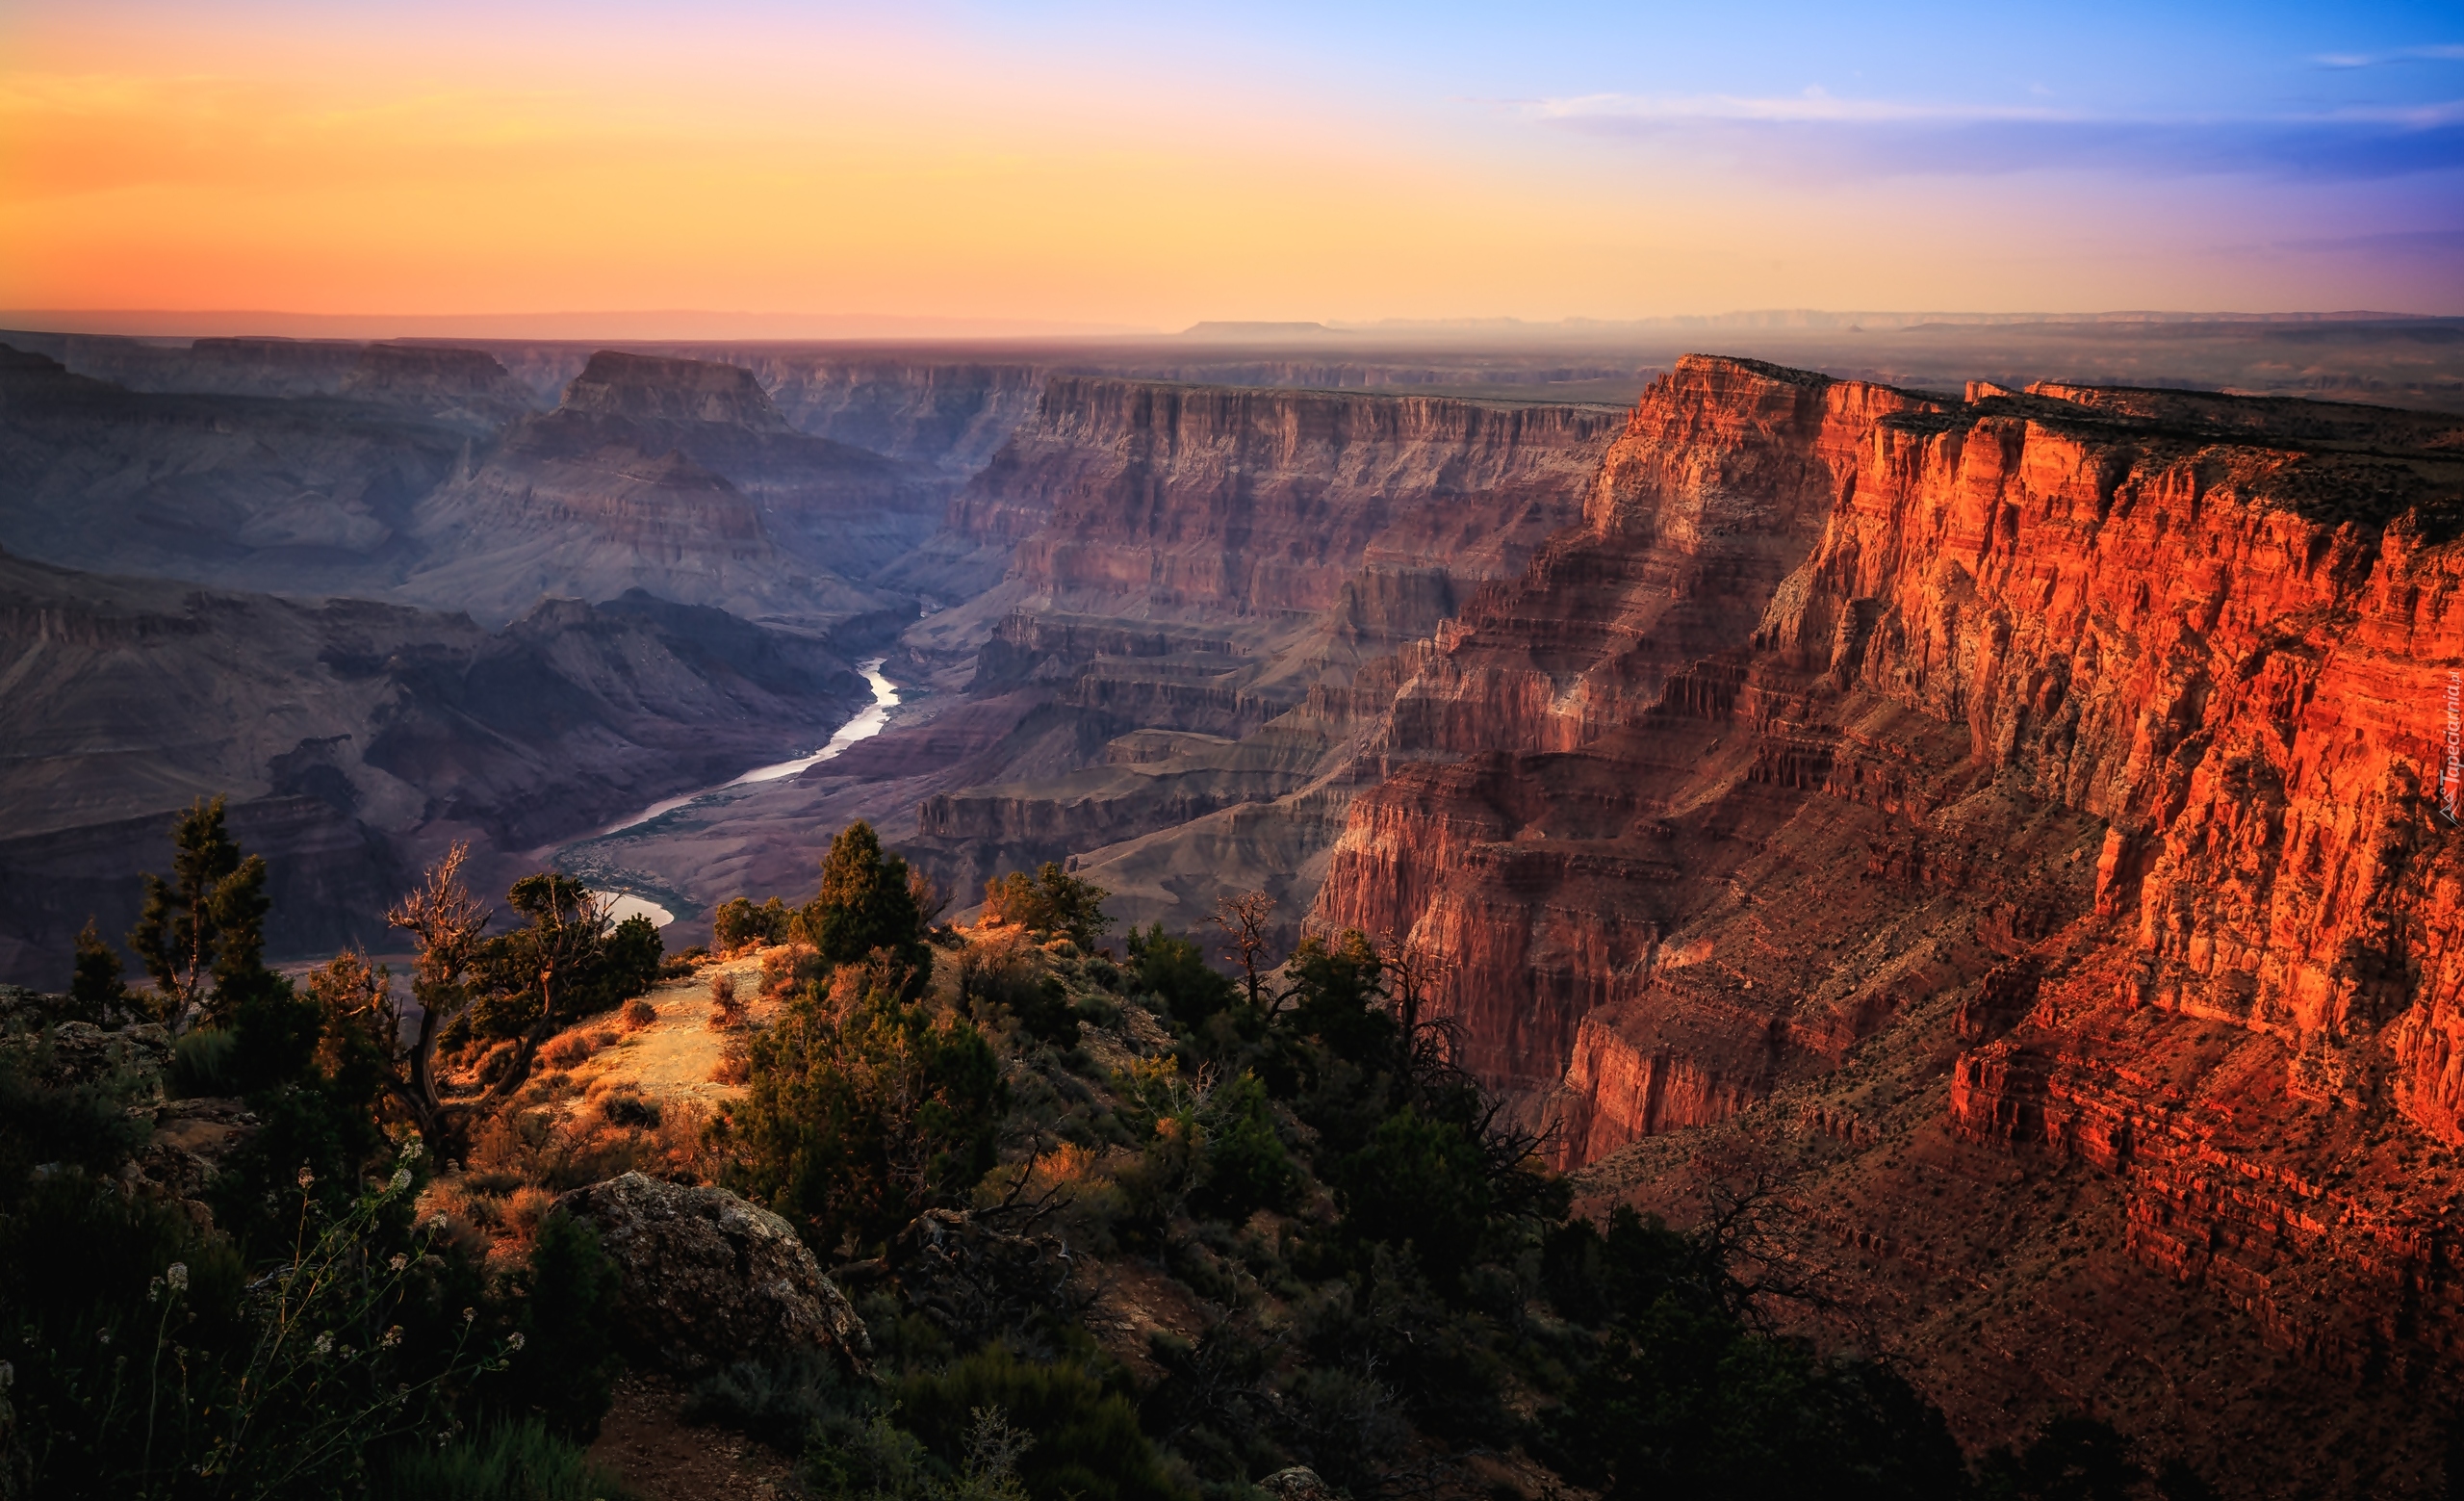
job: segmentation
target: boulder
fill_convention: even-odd
[[[722,1188],[675,1184],[629,1173],[560,1196],[554,1207],[593,1226],[620,1276],[619,1338],[632,1354],[680,1375],[696,1375],[754,1354],[783,1353],[797,1347],[827,1349],[860,1375],[871,1350],[864,1326],[786,1221]]]
[[[1304,1466],[1292,1466],[1269,1475],[1257,1483],[1259,1488],[1281,1501],[1336,1501],[1340,1494],[1311,1468]]]

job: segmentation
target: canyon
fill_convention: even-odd
[[[2436,1404],[2464,1336],[2451,1201],[2464,1181],[2464,851],[2451,815],[2451,733],[2464,654],[2464,432],[2438,368],[2314,361],[2278,387],[2416,398],[2417,410],[2108,382],[2126,347],[2021,369],[2064,332],[1944,381],[1877,380],[1735,356],[1179,345],[916,349],[374,345],[0,336],[0,970],[52,981],[88,913],[123,926],[173,807],[228,791],[242,838],[272,858],[286,954],[385,940],[369,924],[418,862],[468,837],[492,881],[547,861],[675,911],[678,945],[728,896],[805,895],[830,835],[861,816],[967,905],[988,877],[1054,859],[1110,891],[1109,915],[1205,939],[1219,897],[1267,891],[1278,941],[1350,927],[1426,962],[1429,1014],[1591,1208],[1630,1203],[1681,1221],[1743,1195],[1830,1289],[1806,1332],[1889,1329],[1888,1351],[1971,1444],[2018,1438],[2047,1410],[2083,1410],[2197,1456],[2232,1493],[2407,1493],[2440,1462]],[[880,658],[901,699],[882,732],[789,777],[724,787],[747,767],[810,754],[871,696],[852,664]],[[2256,370],[2301,330],[2151,334]],[[2375,361],[2436,337],[2342,331]],[[1877,335],[1795,332],[1762,347],[1848,347]],[[706,787],[717,791],[603,834],[621,815]],[[2305,1435],[2261,1432],[2289,1404],[2317,1415]]]

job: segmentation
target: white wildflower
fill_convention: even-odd
[[[395,1273],[398,1274],[405,1270],[408,1259],[405,1254],[397,1253],[389,1260],[389,1269]]]
[[[508,1350],[517,1353],[523,1349],[526,1341],[525,1336],[522,1333],[516,1332],[509,1334],[506,1341]]]
[[[297,1185],[303,1191],[308,1190],[315,1180],[315,1176],[307,1165],[303,1164],[300,1168],[296,1177]]]
[[[467,1325],[475,1318],[475,1308],[466,1307],[462,1315]]]
[[[407,1168],[398,1168],[389,1181],[388,1192],[398,1193],[408,1186],[411,1180],[411,1175]]]
[[[190,1272],[185,1263],[175,1261],[167,1266],[164,1277],[172,1292],[185,1292],[190,1284]]]
[[[333,1337],[330,1332],[319,1333],[314,1343],[313,1350],[315,1356],[321,1358],[330,1354],[333,1348]]]
[[[397,1325],[387,1329],[381,1340],[381,1347],[390,1349],[399,1345],[403,1336],[402,1326]]]
[[[424,1145],[416,1135],[404,1140],[398,1155],[401,1162],[408,1163],[418,1161],[424,1153]]]

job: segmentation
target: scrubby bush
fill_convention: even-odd
[[[753,943],[782,944],[789,941],[796,915],[776,895],[757,905],[742,895],[721,904],[712,914],[712,941],[721,949],[734,949]]]
[[[871,1408],[871,1392],[853,1386],[831,1353],[800,1348],[784,1354],[760,1354],[731,1363],[697,1382],[689,1391],[682,1414],[688,1422],[722,1425],[739,1430],[786,1454],[799,1454],[815,1427]]]
[[[1046,861],[1034,877],[1015,870],[986,884],[984,914],[987,919],[1043,934],[1066,938],[1082,950],[1091,949],[1096,938],[1111,926],[1101,905],[1110,893],[1102,888],[1067,873],[1060,864]]]
[[[1211,967],[1199,944],[1165,933],[1160,921],[1143,930],[1132,928],[1125,942],[1137,989],[1161,1000],[1168,1017],[1184,1028],[1194,1029],[1233,1005],[1241,996],[1233,979]]]
[[[923,940],[924,928],[904,859],[885,853],[871,825],[859,820],[835,837],[824,861],[819,893],[801,912],[802,928],[824,961],[836,965],[862,961],[880,949],[913,975],[916,986],[930,973],[931,954]]]
[[[965,1464],[979,1428],[978,1413],[996,1410],[1032,1441],[1014,1461],[1018,1480],[1032,1501],[1194,1501],[1188,1488],[1173,1476],[1140,1424],[1137,1410],[1123,1390],[1109,1387],[1085,1366],[1071,1361],[1030,1362],[995,1343],[941,1369],[912,1375],[899,1385],[900,1419],[943,1464],[957,1470]]]
[[[1203,1169],[1191,1204],[1200,1213],[1234,1224],[1245,1222],[1257,1210],[1289,1208],[1300,1189],[1301,1176],[1280,1139],[1266,1089],[1254,1075],[1245,1074],[1213,1091],[1201,1119],[1203,1130]]]
[[[514,1288],[521,1299],[520,1327],[526,1340],[488,1390],[489,1406],[516,1421],[541,1423],[556,1436],[584,1441],[595,1436],[609,1406],[618,1363],[610,1333],[619,1275],[604,1254],[593,1226],[552,1209],[538,1219],[527,1263]]]
[[[377,1501],[630,1501],[631,1494],[613,1474],[591,1462],[581,1445],[556,1436],[542,1421],[535,1420],[489,1425],[438,1446],[408,1446],[392,1455],[372,1491]]]
[[[749,1044],[747,1094],[720,1117],[721,1138],[734,1156],[730,1184],[786,1217],[817,1246],[880,1243],[929,1205],[960,1203],[992,1164],[995,1134],[1008,1099],[998,1061],[974,1024],[956,1018],[938,1021],[887,987],[872,990],[841,1016],[810,988],[791,1000],[775,1024]]]

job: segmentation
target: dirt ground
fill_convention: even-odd
[[[629,1371],[618,1383],[614,1403],[590,1452],[596,1462],[619,1473],[629,1488],[645,1501],[768,1501],[802,1495],[789,1460],[730,1429],[689,1425],[680,1416],[685,1396],[680,1385],[656,1376]],[[731,1033],[710,1029],[710,977],[717,972],[732,976],[740,1000],[759,1016],[760,955],[758,951],[705,967],[688,978],[658,984],[646,997],[657,1012],[657,1020],[592,1056],[570,1071],[586,1093],[596,1083],[636,1085],[645,1096],[665,1101],[691,1100],[706,1107],[741,1093],[741,1089],[710,1080]]]
[[[710,977],[724,972],[733,978],[739,1001],[757,1019],[767,1010],[757,1001],[760,984],[761,952],[757,951],[704,967],[689,977],[657,985],[645,996],[657,1012],[657,1021],[636,1031],[623,1034],[618,1045],[602,1050],[570,1070],[574,1081],[585,1092],[600,1083],[633,1083],[645,1096],[661,1100],[691,1100],[708,1108],[741,1093],[740,1087],[711,1081],[731,1033],[710,1029]],[[590,1029],[606,1028],[609,1019],[595,1019]]]
[[[589,1452],[593,1462],[617,1472],[630,1490],[646,1501],[772,1501],[803,1494],[787,1460],[756,1441],[726,1429],[686,1425],[680,1415],[684,1397],[679,1386],[657,1378],[629,1373],[618,1381],[614,1404]]]

